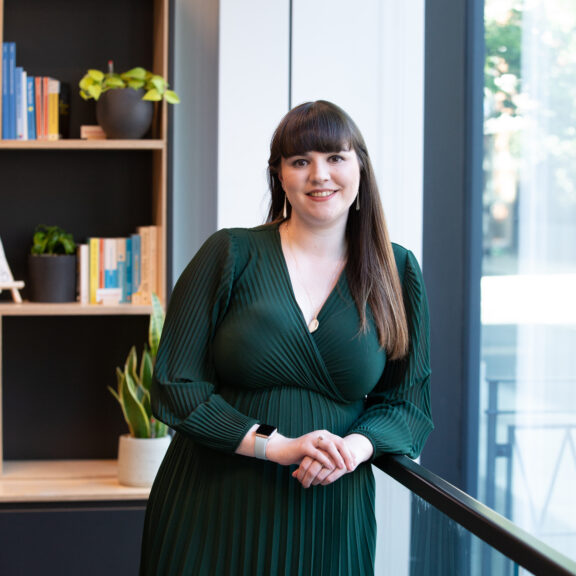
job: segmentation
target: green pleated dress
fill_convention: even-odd
[[[417,455],[432,428],[429,397],[429,362],[428,309],[420,270],[412,253],[394,244],[411,331],[411,356],[402,362],[387,362],[374,329],[359,334],[359,318],[343,274],[320,312],[318,331],[310,333],[296,300],[282,251],[278,224],[251,229],[221,230],[211,237],[184,271],[172,294],[158,355],[152,398],[155,415],[177,431],[153,486],[148,504],[142,549],[141,576],[299,575],[304,576],[373,575],[376,535],[374,508],[374,480],[369,462],[330,485],[305,489],[290,475],[295,468],[234,454],[247,431],[257,422],[275,425],[284,436],[295,437],[322,428],[339,435],[362,433],[373,443],[375,458],[387,452]]]

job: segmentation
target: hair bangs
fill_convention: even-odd
[[[286,158],[314,151],[325,153],[342,151],[351,149],[354,137],[346,118],[336,110],[317,104],[313,106],[303,106],[298,113],[286,118],[286,122],[281,131],[278,142],[280,156]]]

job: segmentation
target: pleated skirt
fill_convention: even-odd
[[[329,486],[318,486],[305,489],[291,475],[295,468],[206,448],[183,435],[176,434],[153,486],[148,504],[142,548],[141,576],[371,576],[374,570],[376,527],[374,509],[374,479],[370,463],[364,463]],[[325,428],[342,435],[357,416],[358,406],[337,405],[322,395],[283,390],[265,396],[259,393],[243,395],[244,401],[229,395],[228,400],[246,413],[254,413],[265,422],[281,422],[280,428],[288,436],[295,437],[310,430]],[[294,405],[298,396],[297,411],[286,410],[286,406]],[[288,394],[293,401],[285,403]]]

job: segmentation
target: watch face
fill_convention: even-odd
[[[275,427],[267,424],[262,424],[257,428],[256,433],[256,435],[261,436],[270,436],[276,429]]]

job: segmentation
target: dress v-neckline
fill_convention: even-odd
[[[307,333],[311,336],[317,333],[317,330],[311,332],[309,329],[309,324],[306,320],[304,313],[297,300],[285,253],[282,246],[282,238],[280,232],[280,223],[277,223],[275,231],[277,246],[281,259],[283,272],[290,290],[291,300],[297,314],[301,320],[301,323]],[[346,268],[346,264],[344,264],[332,288],[315,316],[322,326],[322,322],[320,322],[322,316],[333,296],[337,291]]]

